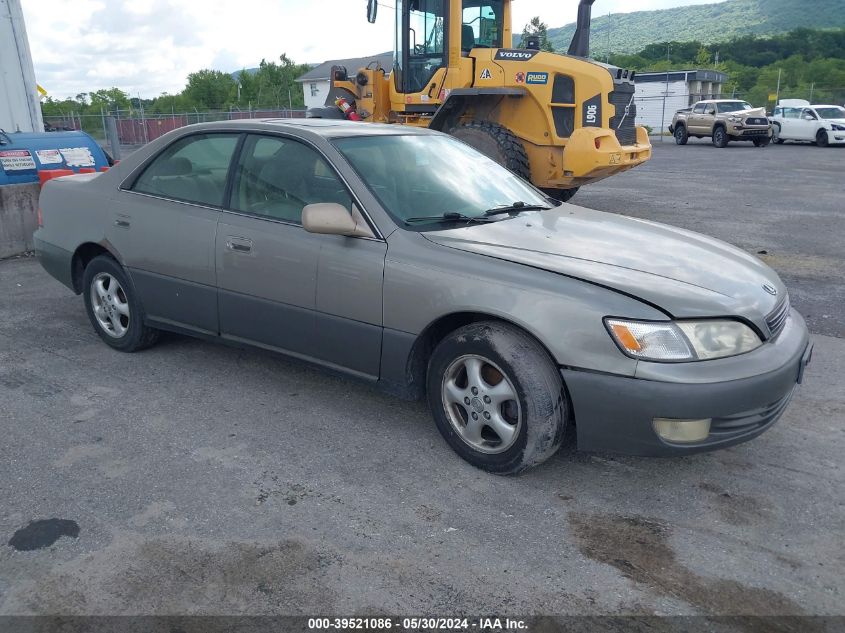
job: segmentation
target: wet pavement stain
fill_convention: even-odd
[[[669,542],[671,528],[661,521],[640,517],[571,513],[569,519],[582,553],[590,559],[613,566],[625,577],[681,599],[709,614],[750,616],[781,615],[800,615],[804,612],[799,605],[775,591],[746,586],[734,580],[704,577],[688,569],[678,562]],[[762,625],[769,632],[794,630],[786,627],[772,627],[772,622],[747,617],[741,629],[747,631],[758,631]]]
[[[27,526],[16,531],[7,544],[18,551],[32,551],[45,548],[52,545],[63,536],[78,538],[80,531],[79,525],[75,521],[64,519],[50,518],[30,522]]]

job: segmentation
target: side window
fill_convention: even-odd
[[[703,114],[705,110],[705,104],[701,103],[699,103],[694,106],[693,111],[694,114]]]
[[[716,108],[714,104],[705,104],[705,107],[704,114],[710,115],[714,115],[716,111]]]
[[[228,170],[239,136],[238,134],[206,134],[186,136],[175,142],[157,157],[151,163],[133,185],[132,190],[182,201],[217,207],[222,206]]]
[[[302,209],[309,204],[331,202],[339,203],[351,211],[352,198],[333,170],[315,150],[300,142],[281,137],[249,135],[245,143],[236,169],[231,204],[233,210],[293,223],[301,223]]]
[[[817,116],[815,114],[813,110],[808,109],[804,109],[801,114],[802,117],[806,117],[808,116],[812,118],[813,120],[817,120]]]

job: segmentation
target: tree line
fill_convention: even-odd
[[[178,94],[163,93],[153,98],[133,97],[125,91],[116,87],[78,94],[74,97],[59,100],[48,97],[42,102],[42,113],[45,118],[64,118],[73,113],[78,117],[91,117],[120,112],[121,116],[126,116],[132,111],[155,115],[201,111],[222,111],[232,109],[262,109],[305,108],[302,87],[294,81],[310,69],[309,65],[296,63],[283,53],[278,62],[262,60],[258,68],[251,71],[244,69],[238,73],[232,74],[213,69],[204,69],[188,74],[185,88]],[[96,127],[97,123],[83,121],[83,128]]]

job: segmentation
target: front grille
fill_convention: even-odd
[[[782,415],[790,401],[793,393],[791,390],[786,396],[769,405],[748,411],[712,419],[709,440],[725,439],[732,436],[736,436],[761,429],[774,423]]]
[[[632,145],[636,143],[636,106],[632,99],[635,89],[633,84],[616,84],[614,91],[610,93],[609,98],[610,103],[615,107],[616,114],[610,120],[610,124],[615,133],[618,140],[621,145]]]
[[[766,322],[771,334],[772,339],[776,338],[784,328],[789,317],[790,309],[790,302],[787,294],[770,314],[766,318]]]
[[[746,119],[746,125],[768,125],[768,119],[764,118],[758,118],[750,117]]]
[[[767,136],[769,131],[762,129],[755,129],[753,130],[746,130],[743,132],[743,136]]]

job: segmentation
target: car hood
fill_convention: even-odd
[[[839,125],[845,125],[845,118],[831,118],[827,119],[823,119],[824,121],[832,123],[835,123]]]
[[[580,279],[634,296],[659,308],[674,317],[742,316],[764,328],[765,316],[771,312],[787,291],[775,272],[758,259],[722,241],[692,232],[648,221],[563,204],[556,208],[540,212],[527,213],[494,223],[478,224],[423,234],[427,239],[440,245],[522,264]]]
[[[752,117],[763,117],[768,118],[766,112],[765,108],[758,108],[750,110],[741,110],[719,113],[721,114],[736,115],[740,115],[745,118]]]

